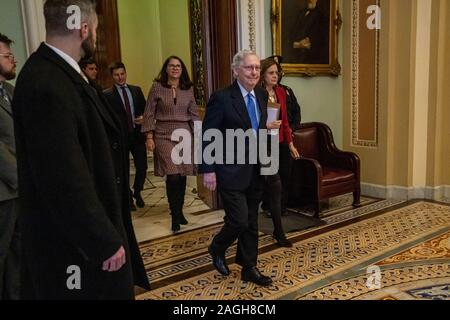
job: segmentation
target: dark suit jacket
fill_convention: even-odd
[[[92,87],[88,85],[76,71],[46,45],[42,44],[26,63],[18,77],[13,104],[13,109],[16,133],[24,256],[23,290],[24,298],[33,299],[127,299],[133,297],[133,282],[143,287],[148,285],[141,257],[133,254],[139,252],[129,216],[127,181],[123,135],[117,117],[103,103]],[[119,272],[109,273],[101,271],[103,262],[114,255],[122,245],[127,253],[127,263]],[[67,268],[74,265],[80,267],[82,290],[68,290],[66,284],[68,277]]]
[[[221,131],[224,138],[224,148],[227,144],[226,135],[226,130],[231,129],[235,130],[242,129],[246,131],[252,128],[251,122],[244,98],[236,81],[233,85],[212,95],[207,106],[205,118],[203,124],[203,133],[210,129],[217,129]],[[210,165],[204,164],[200,165],[200,173],[210,173],[215,172],[217,177],[218,188],[222,190],[237,191],[242,191],[247,189],[250,185],[254,171],[258,169],[254,165],[248,164],[235,164],[231,165],[223,164],[218,164]],[[267,91],[262,88],[258,87],[254,89],[260,110],[260,129],[265,129],[267,121],[267,106],[268,96]],[[245,158],[248,159],[249,153],[249,145],[247,140],[245,147]],[[207,142],[203,142],[203,150],[210,144]],[[226,163],[226,158],[223,162]]]
[[[105,96],[109,103],[113,108],[116,113],[121,119],[123,128],[128,129],[127,115],[120,95],[115,85],[113,87],[105,90],[104,92]],[[135,117],[143,116],[145,109],[146,104],[146,100],[142,91],[141,87],[131,85],[127,85],[131,92],[134,108],[134,113]],[[134,133],[136,135],[145,143],[145,136],[141,132],[141,126],[136,126]],[[124,131],[128,132],[127,130]]]
[[[18,197],[17,190],[18,186],[17,173],[16,152],[13,121],[11,105],[7,101],[0,97],[0,202],[17,198]],[[13,97],[14,87],[11,85],[5,82],[3,86],[10,99]]]
[[[301,108],[297,99],[293,91],[290,87],[283,85],[281,86],[286,90],[287,96],[286,102],[288,118],[289,123],[290,127],[292,130],[294,132],[299,129],[301,122],[302,119]]]

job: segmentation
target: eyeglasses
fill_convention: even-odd
[[[172,64],[168,65],[169,68],[174,69],[180,69],[183,67],[180,65],[173,65]]]
[[[240,66],[244,69],[249,72],[250,72],[254,70],[258,72],[262,71],[261,70],[261,66],[253,65],[249,65],[247,66]]]
[[[0,53],[0,57],[1,56],[11,59],[9,60],[15,60],[15,56],[11,53],[6,54],[2,53]]]

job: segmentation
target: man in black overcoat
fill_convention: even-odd
[[[134,284],[148,289],[149,286],[131,222],[128,200],[124,134],[120,131],[120,122],[98,94],[83,78],[77,62],[80,58],[92,55],[95,49],[97,18],[94,0],[46,0],[44,7],[47,35],[46,40],[25,64],[18,78],[13,103],[13,110],[16,133],[23,244],[22,299],[134,299]],[[81,24],[74,29],[68,22],[71,5],[79,6],[81,14]]]

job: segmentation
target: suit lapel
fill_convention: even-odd
[[[111,105],[103,94],[99,94],[98,96],[100,101],[102,102],[102,105],[104,105],[106,110],[108,114],[112,119],[112,120],[117,128],[121,129],[122,127],[119,116],[118,116],[116,111],[114,110],[114,106]]]
[[[267,101],[266,101],[264,96],[260,90],[256,90],[255,88],[255,94],[258,102],[258,106],[260,111],[260,116],[259,129],[265,129],[266,127],[266,123],[264,123],[266,120],[265,113],[266,115],[267,109]]]
[[[10,105],[7,101],[2,98],[0,98],[0,107],[6,111],[6,112],[12,116],[12,110]]]
[[[89,85],[86,83],[84,84],[83,85],[83,89],[87,94],[106,124],[108,124],[111,128],[117,132],[119,132],[119,129],[114,122],[110,115],[105,108],[107,107],[102,103],[100,98],[94,88]]]
[[[241,91],[237,82],[235,82],[232,86],[232,100],[233,98],[232,104],[235,109],[240,117],[243,121],[244,125],[244,129],[248,129],[252,128],[251,121],[247,109],[244,98],[242,95]]]
[[[72,67],[51,49],[43,43],[39,48],[36,53],[51,61],[57,65],[64,70],[67,75],[71,78],[75,85],[80,85],[85,93],[86,93],[97,110],[102,118],[104,122],[117,132],[120,132],[120,129],[116,127],[114,123],[105,110],[94,88],[87,83],[76,71],[73,67]]]
[[[113,107],[115,107],[119,113],[125,115],[123,116],[127,116],[126,113],[124,104],[120,94],[116,86],[114,84],[113,89],[113,97],[115,102]]]
[[[0,97],[0,106],[8,113],[12,116],[12,112],[11,103],[13,95],[13,90],[14,90],[12,86],[5,82],[3,84],[3,89],[9,100],[9,102],[5,100],[6,99]]]

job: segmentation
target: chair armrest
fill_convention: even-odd
[[[310,183],[317,184],[317,181],[321,181],[320,176],[321,178],[323,174],[323,170],[321,164],[317,160],[309,158],[303,157],[298,158],[300,159],[295,160],[293,165],[295,166],[297,171],[305,181],[307,181]]]

